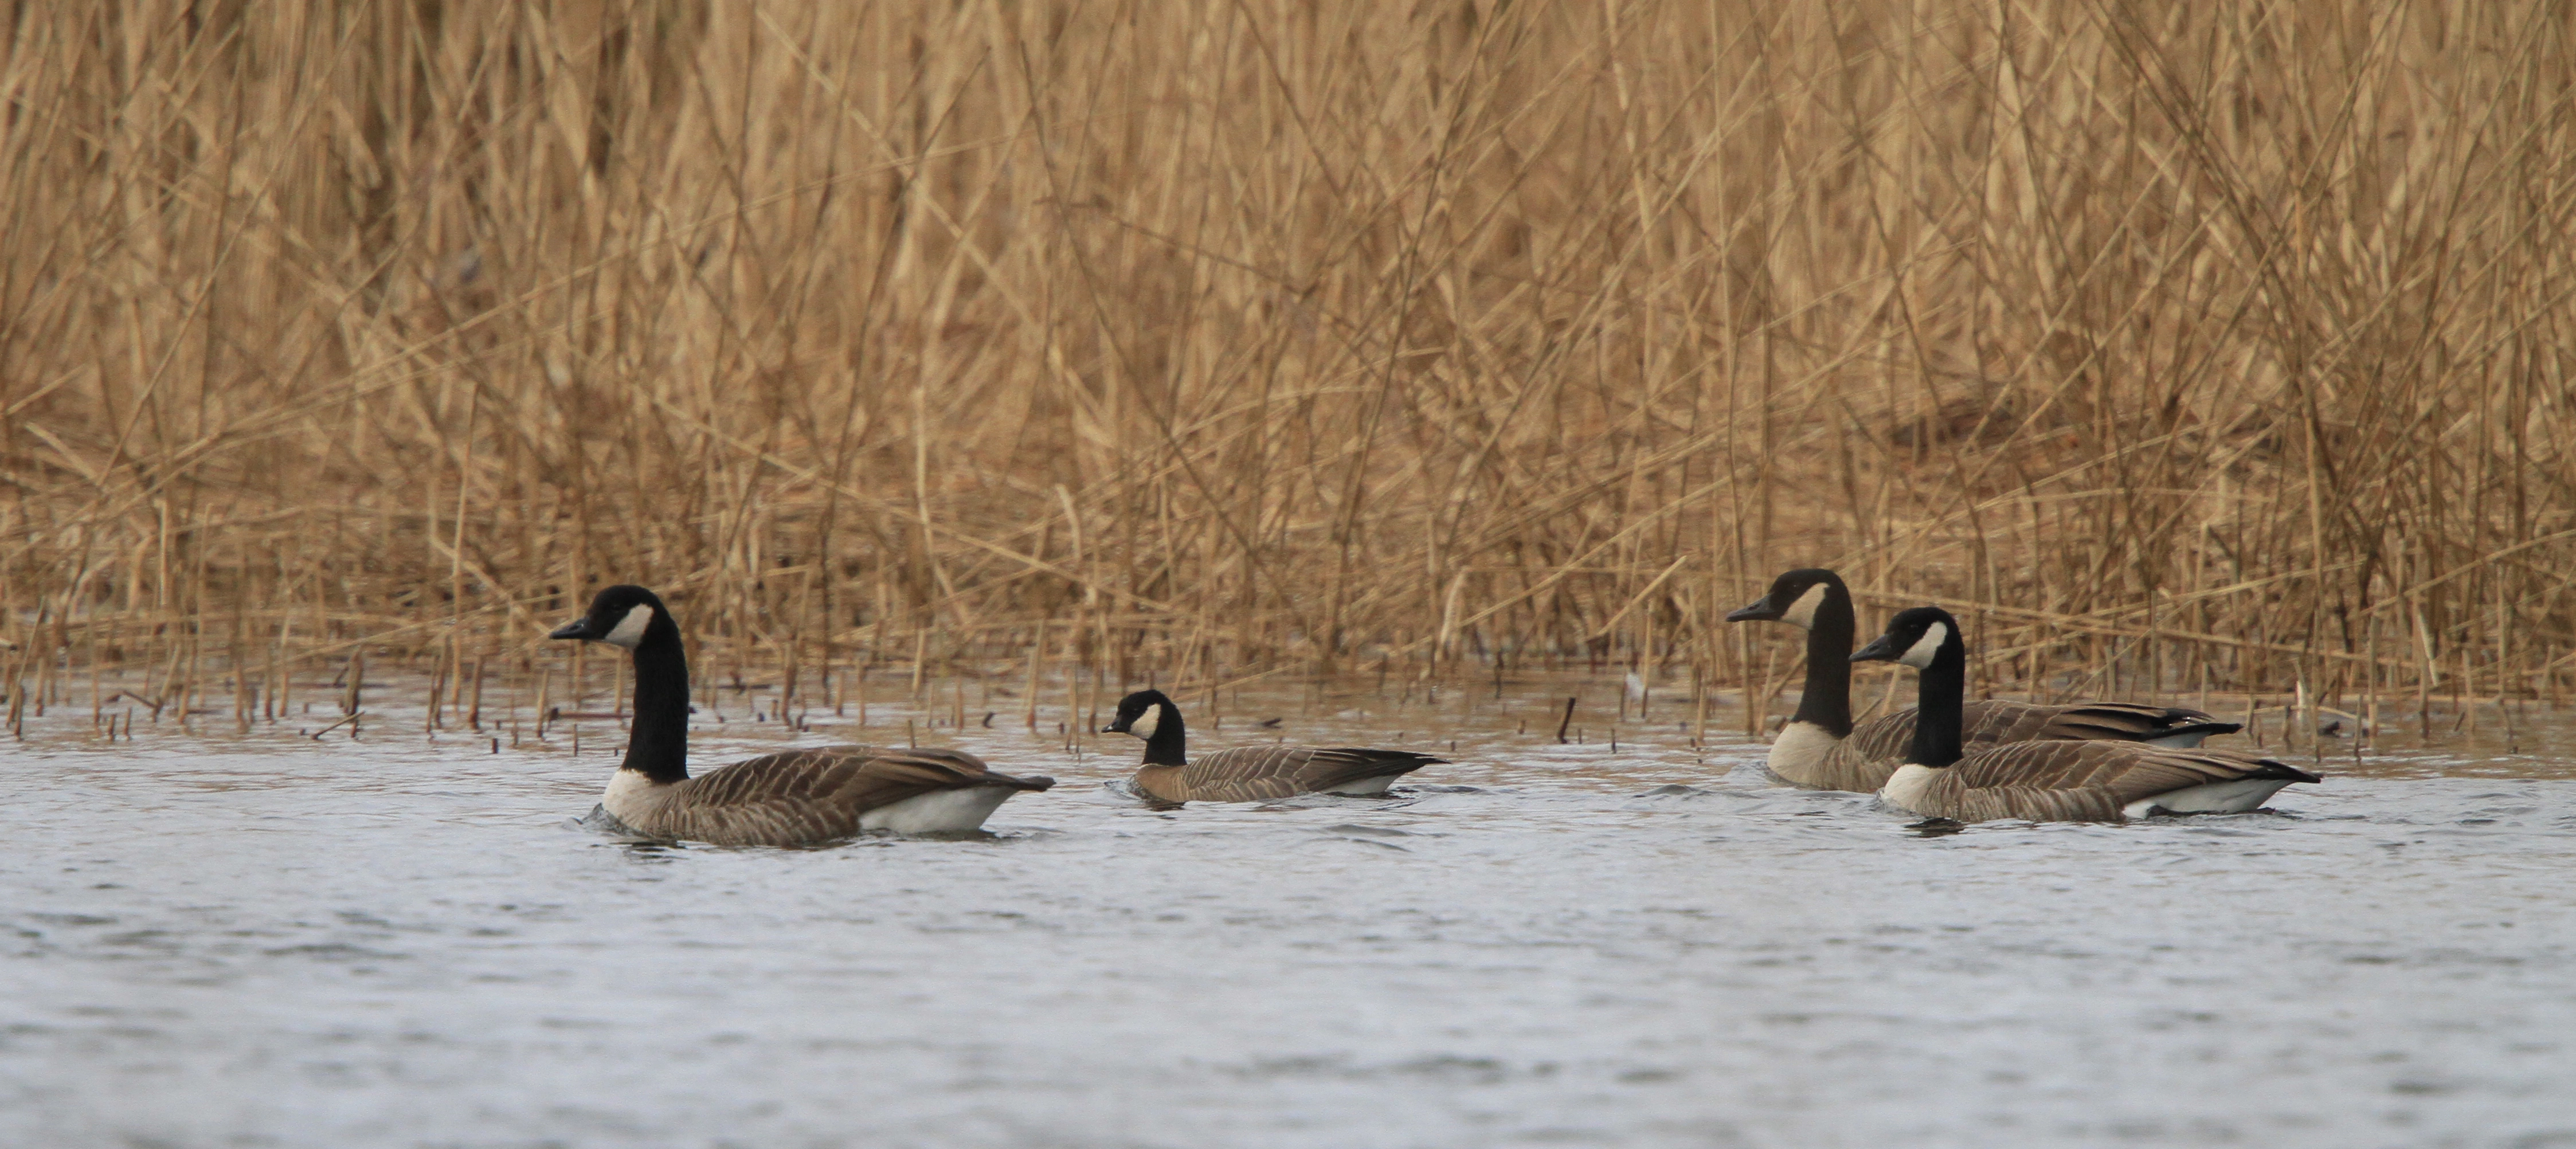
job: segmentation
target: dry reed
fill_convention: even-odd
[[[1773,638],[1715,622],[1787,565],[1835,564],[1884,606],[1939,598],[1971,618],[1984,690],[2233,689],[2352,711],[2556,695],[2576,665],[2574,385],[2576,18],[2549,3],[1532,4],[1079,4],[421,0],[267,4],[110,1],[10,7],[0,78],[0,625],[13,713],[90,683],[94,721],[116,727],[100,664],[152,713],[227,688],[245,725],[257,695],[360,698],[366,650],[435,682],[431,722],[480,721],[485,660],[525,667],[542,631],[606,581],[647,581],[681,602],[708,677],[769,674],[793,706],[867,709],[867,664],[913,680],[980,658],[1079,711],[1128,678],[1207,683],[1271,671],[1588,658],[1642,667],[1644,681],[1775,691],[1789,669]],[[554,709],[599,703],[575,666]]]

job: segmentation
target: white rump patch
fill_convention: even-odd
[[[631,650],[640,645],[648,625],[655,615],[654,608],[645,604],[638,604],[630,609],[625,616],[601,641]]]
[[[1803,594],[1783,613],[1782,620],[1802,628],[1812,629],[1815,613],[1829,593],[1828,584],[1819,582]]]
[[[1910,647],[1898,660],[1902,664],[1921,670],[1929,667],[1937,653],[1949,638],[1950,628],[1946,623],[1934,622],[1926,630],[1922,638]]]
[[[1158,728],[1163,704],[1157,703],[1149,707],[1131,723],[1127,732],[1139,739],[1150,739]]]
[[[1343,785],[1327,792],[1340,795],[1353,796],[1381,796],[1402,775],[1387,775],[1361,779]]]
[[[1770,746],[1765,765],[1774,774],[1792,784],[1814,788],[1821,786],[1821,771],[1827,757],[1842,741],[1820,726],[1811,722],[1792,721],[1785,726]]]
[[[2257,778],[2204,784],[2153,796],[2123,806],[2124,817],[2136,820],[2157,812],[2177,814],[2247,812],[2260,808],[2271,796],[2295,780],[2287,779]]]
[[[905,799],[862,813],[859,824],[862,830],[881,830],[901,834],[949,833],[978,830],[988,816],[1018,790],[1000,785],[971,788],[943,789]]]
[[[602,796],[601,804],[610,814],[629,826],[640,830],[659,804],[657,798],[666,789],[639,771],[620,768],[613,775]]]
[[[1879,792],[1880,801],[1911,813],[1926,814],[1932,813],[1922,808],[1926,792],[1938,773],[1934,768],[1914,763],[1908,763],[1899,767],[1890,777]]]

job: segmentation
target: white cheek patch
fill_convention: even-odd
[[[1783,614],[1782,620],[1802,628],[1812,629],[1815,613],[1825,599],[1828,592],[1827,584],[1817,583],[1798,598]]]
[[[1921,670],[1927,668],[1949,637],[1950,629],[1946,623],[1934,622],[1926,630],[1923,636],[1904,653],[1898,661],[1905,665]]]
[[[1129,725],[1128,732],[1139,739],[1150,739],[1158,728],[1161,709],[1159,705],[1149,707]]]
[[[648,605],[639,604],[631,608],[623,619],[601,641],[631,650],[640,645],[648,625],[655,615],[654,609]]]

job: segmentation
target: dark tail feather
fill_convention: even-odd
[[[974,783],[978,786],[1002,786],[1020,790],[1043,791],[1050,789],[1056,782],[1051,776],[1037,776],[1019,777],[988,771]]]
[[[2322,777],[2272,759],[2264,759],[2262,768],[2248,775],[2251,778],[2287,778],[2294,782],[2319,783],[2323,781]]]
[[[2211,736],[2237,733],[2243,729],[2242,723],[2219,721],[2186,722],[2160,729],[2142,737],[2150,739],[2157,739],[2192,735]]]

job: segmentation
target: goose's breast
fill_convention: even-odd
[[[1908,762],[1892,773],[1880,792],[1880,799],[1890,805],[1912,812],[1929,813],[1924,807],[1931,785],[1939,775],[1934,768]]]
[[[639,771],[621,768],[617,770],[603,792],[600,804],[613,816],[630,827],[643,829],[658,811],[668,788],[652,781]]]

